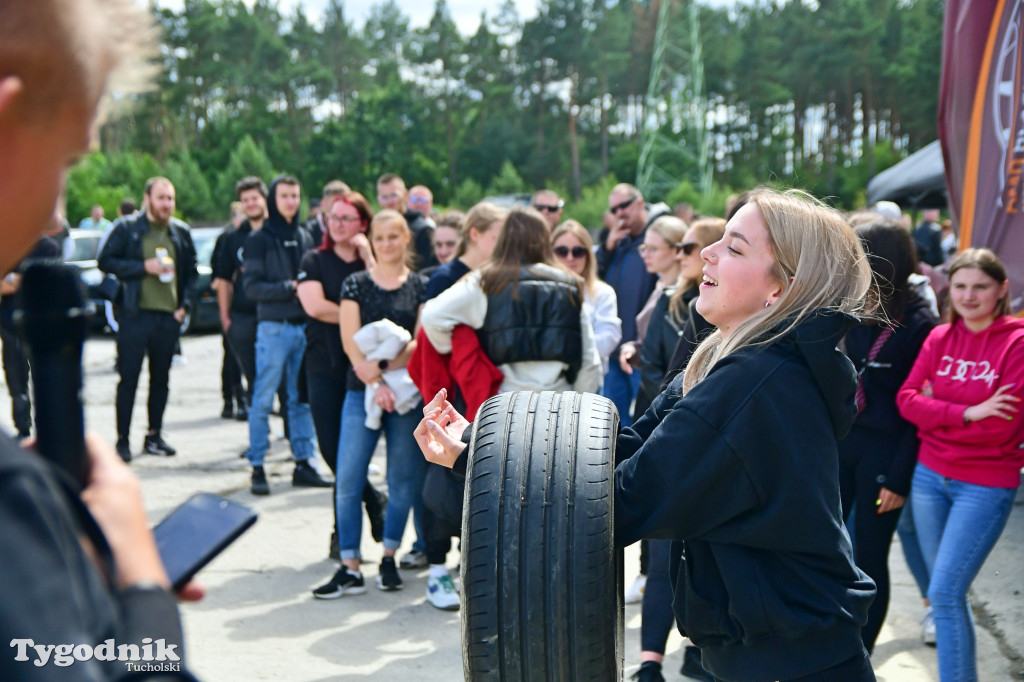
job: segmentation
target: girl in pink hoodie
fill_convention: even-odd
[[[930,577],[928,593],[936,627],[940,680],[970,681],[977,679],[974,629],[966,592],[1007,523],[1024,464],[1024,419],[1017,408],[1024,390],[1024,320],[1009,316],[1009,284],[1004,266],[993,252],[987,249],[967,249],[950,263],[951,323],[932,330],[896,399],[902,416],[917,426],[921,444],[911,494],[915,524]]]

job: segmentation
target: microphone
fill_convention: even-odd
[[[24,271],[19,291],[20,305],[15,313],[30,360],[35,406],[35,420],[37,435],[36,451],[65,471],[82,490],[88,481],[89,465],[85,446],[83,409],[81,400],[82,378],[82,354],[89,312],[77,268],[68,265],[40,262],[29,265]]]

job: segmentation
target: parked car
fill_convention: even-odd
[[[522,193],[515,194],[506,194],[489,196],[484,198],[483,201],[492,203],[506,209],[529,206],[532,198],[532,194]]]
[[[103,235],[103,230],[90,230],[72,229],[63,242],[63,261],[78,268],[81,280],[85,286],[87,299],[93,308],[91,327],[102,330],[114,318],[112,306],[100,293],[99,288],[104,278],[104,273],[98,269],[97,260],[99,245]],[[112,328],[116,330],[116,320]]]
[[[191,311],[182,323],[182,333],[219,330],[220,326],[220,319],[216,293],[212,286],[212,260],[216,239],[224,231],[223,227],[192,228],[191,233],[196,250],[197,258],[198,281],[196,297],[192,302]]]

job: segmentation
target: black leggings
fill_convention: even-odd
[[[647,540],[648,553],[647,580],[642,603],[641,640],[641,651],[649,651],[664,654],[667,639],[674,624],[673,597],[670,576],[670,559],[672,540]]]
[[[869,609],[867,622],[862,629],[862,640],[867,651],[871,652],[886,616],[890,594],[888,556],[892,538],[900,516],[901,508],[879,515],[877,511],[876,501],[890,466],[897,443],[893,438],[855,428],[845,440],[840,443],[840,486],[843,518],[848,520],[851,512],[855,512],[853,524],[853,540],[856,565],[875,581],[877,593]]]

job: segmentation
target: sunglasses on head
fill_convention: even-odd
[[[683,243],[677,244],[677,247],[681,249],[684,254],[688,256],[692,254],[692,253],[699,248],[699,243]]]
[[[568,247],[563,245],[554,247],[553,251],[556,257],[564,259],[569,257],[570,253],[574,259],[584,258],[587,253],[587,248],[580,246]]]
[[[557,212],[562,207],[559,205],[551,205],[537,204],[533,204],[533,208],[538,211],[553,213]]]
[[[620,211],[625,209],[635,202],[635,196],[621,202],[610,207],[609,210],[612,214],[616,214]]]

